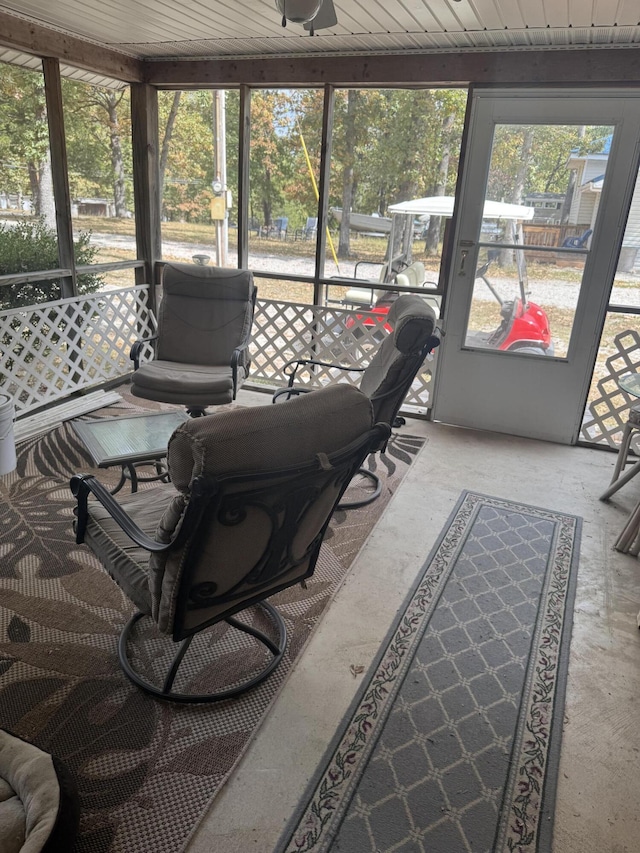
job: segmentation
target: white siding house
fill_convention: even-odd
[[[568,220],[570,224],[582,225],[585,229],[593,227],[596,220],[608,159],[608,153],[570,156],[567,168],[576,170],[576,189],[572,202]],[[640,174],[637,179],[624,237],[618,269],[622,272],[629,271],[634,267],[640,244]]]

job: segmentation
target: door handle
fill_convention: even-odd
[[[475,246],[474,242],[470,240],[461,240],[460,243],[461,250],[460,255],[460,262],[458,272],[458,276],[465,276],[466,274],[465,266],[467,258],[469,254],[470,249]]]

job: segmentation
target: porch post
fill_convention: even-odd
[[[53,189],[55,205],[59,267],[71,271],[70,275],[61,278],[61,298],[77,295],[77,286],[71,214],[71,203],[68,178],[68,170],[59,61],[53,58],[42,58],[50,147]]]
[[[132,143],[137,258],[145,262],[145,266],[136,270],[136,283],[156,284],[155,273],[156,262],[161,258],[161,238],[159,184],[158,132],[158,107],[157,90],[148,84],[140,83],[132,83],[131,89]],[[155,287],[150,287],[150,309],[156,313]]]

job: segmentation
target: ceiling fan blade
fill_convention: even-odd
[[[316,17],[310,22],[304,24],[304,29],[308,31],[313,30],[315,31],[335,26],[338,22],[333,0],[324,0]]]

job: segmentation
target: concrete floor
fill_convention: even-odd
[[[424,435],[428,441],[361,552],[236,771],[219,794],[188,846],[189,853],[271,853],[361,681],[350,673],[351,664],[367,668],[463,488],[578,515],[584,518],[555,823],[554,853],[637,853],[640,849],[638,802],[640,798],[640,635],[635,618],[640,607],[640,561],[614,551],[613,544],[629,511],[640,497],[640,478],[629,483],[606,505],[597,498],[610,480],[615,459],[613,454],[410,420],[404,431]]]

